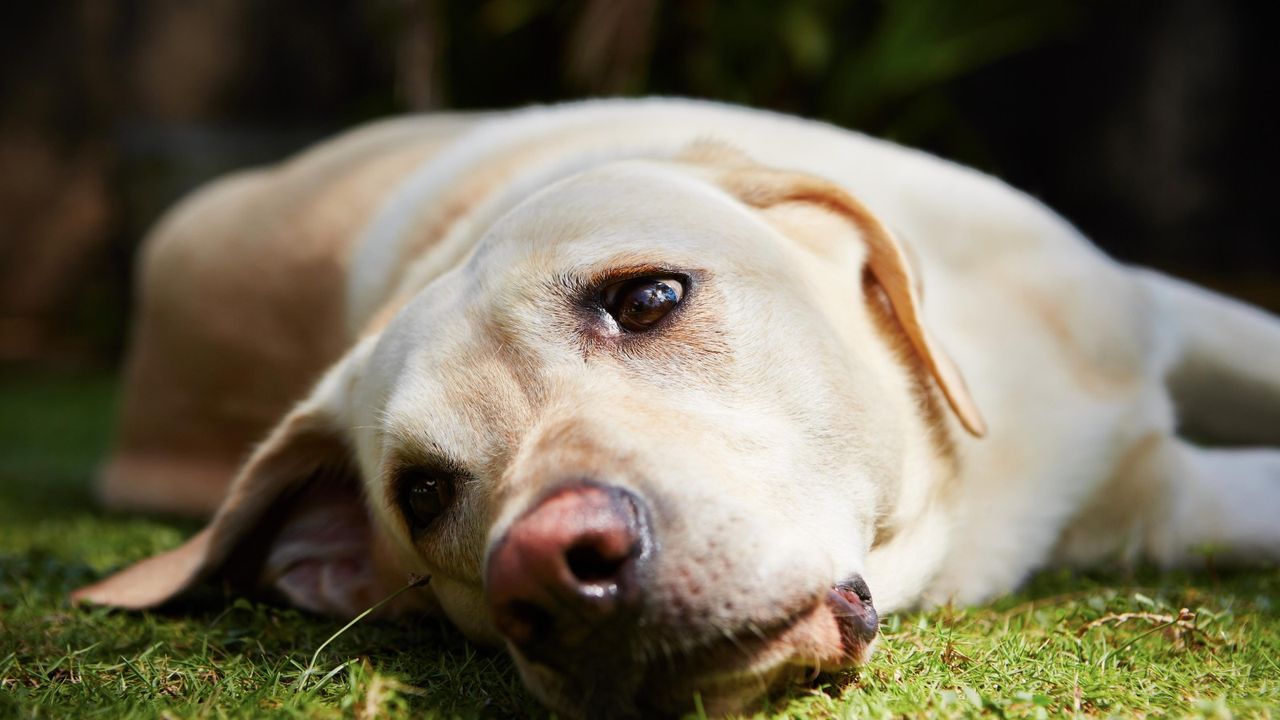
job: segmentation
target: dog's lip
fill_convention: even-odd
[[[752,626],[692,652],[677,668],[678,672],[712,667],[712,671],[695,675],[699,680],[716,681],[738,677],[745,674],[756,675],[783,667],[797,668],[814,673],[834,671],[855,666],[865,661],[872,640],[864,637],[862,632],[850,623],[856,622],[856,616],[850,614],[849,600],[836,586],[819,594],[803,606],[764,626]]]
[[[652,660],[629,679],[619,678],[619,685],[633,688],[633,699],[643,714],[682,712],[695,691],[700,693],[707,707],[717,706],[716,714],[741,711],[746,705],[792,681],[815,678],[822,674],[853,667],[866,660],[871,643],[850,632],[845,620],[847,607],[842,606],[837,586],[831,586],[766,624],[746,625],[702,645],[665,651],[650,649]],[[543,669],[571,679],[574,673],[540,664]]]
[[[749,704],[793,682],[811,681],[823,674],[855,667],[866,661],[872,641],[863,639],[847,625],[847,602],[834,587],[820,593],[806,604],[768,625],[733,634],[689,654],[676,663],[648,670],[641,688],[651,698],[667,697],[674,706],[687,701],[694,691],[699,691],[707,707],[716,706],[715,714],[741,712]]]

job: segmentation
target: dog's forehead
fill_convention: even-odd
[[[753,263],[769,260],[765,257],[778,235],[749,209],[718,188],[677,163],[628,159],[595,167],[562,180],[530,196],[493,225],[480,242],[471,261],[486,277],[606,268],[618,263],[714,266],[751,258]]]
[[[510,443],[509,434],[530,423],[548,395],[565,395],[605,370],[585,373],[572,294],[591,292],[590,283],[618,269],[631,272],[638,267],[667,268],[715,278],[717,299],[733,295],[733,285],[749,285],[755,298],[764,283],[781,284],[795,267],[793,250],[778,231],[727,193],[676,163],[623,160],[584,171],[538,191],[493,223],[468,259],[430,283],[401,311],[383,334],[376,359],[382,424],[402,436],[420,436],[481,453]]]

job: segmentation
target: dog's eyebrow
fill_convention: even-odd
[[[466,464],[461,459],[432,439],[392,427],[386,432],[393,437],[393,446],[390,450],[383,470],[389,475],[402,468],[427,465],[461,473],[465,472]]]
[[[576,285],[592,288],[616,281],[648,276],[687,275],[691,271],[666,263],[644,262],[618,262],[604,269],[590,272],[581,277],[574,277],[570,280]]]

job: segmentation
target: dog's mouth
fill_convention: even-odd
[[[841,583],[771,622],[721,630],[717,639],[690,646],[680,644],[678,631],[637,628],[635,639],[625,642],[602,642],[580,657],[532,661],[515,652],[527,684],[550,706],[571,717],[671,717],[695,708],[695,700],[711,716],[739,712],[795,684],[813,680],[823,674],[859,666],[869,657],[879,622],[869,596],[860,582]]]

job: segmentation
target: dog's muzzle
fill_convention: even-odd
[[[731,713],[790,681],[864,662],[878,631],[878,618],[866,584],[858,575],[816,591],[799,591],[791,606],[766,609],[777,614],[771,622],[745,616],[741,622],[704,627],[694,618],[674,622],[655,605],[662,596],[672,603],[670,587],[660,593],[653,587],[660,563],[646,504],[630,490],[597,484],[577,483],[555,489],[518,517],[489,551],[486,576],[488,606],[495,625],[510,644],[528,684],[547,704],[572,717],[629,717],[680,713],[698,693],[708,709]]]

